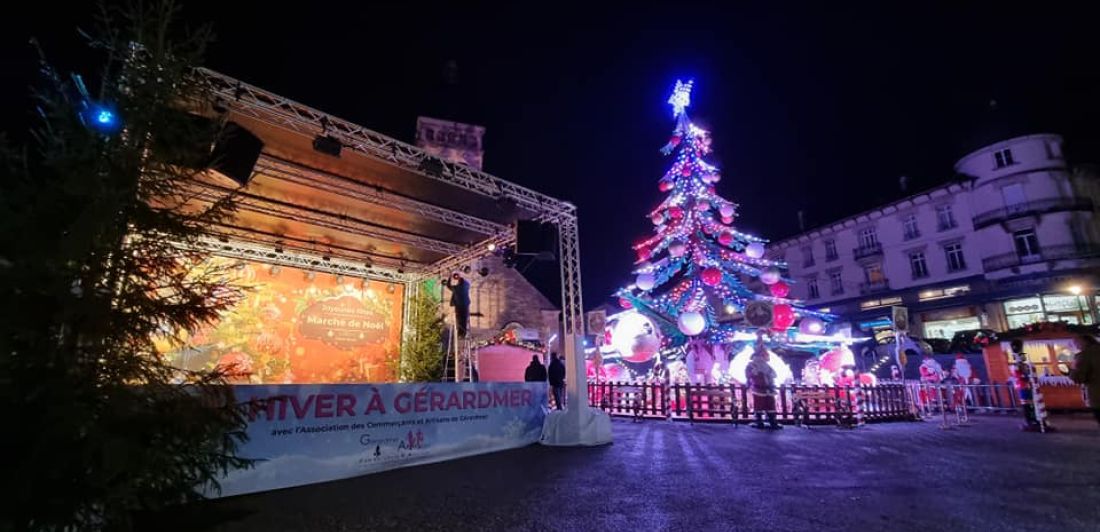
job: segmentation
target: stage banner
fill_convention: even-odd
[[[539,441],[546,411],[548,389],[544,383],[481,383],[348,384],[328,385],[243,385],[234,387],[237,400],[246,406],[250,423],[247,430],[250,440],[240,449],[239,456],[259,460],[252,469],[232,471],[222,482],[222,497],[347,478],[393,469],[525,446]]]
[[[463,164],[479,170],[482,169],[483,154],[482,139],[485,131],[485,127],[425,117],[418,117],[417,122],[416,144],[426,152],[448,162]]]

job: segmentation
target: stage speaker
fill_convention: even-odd
[[[235,122],[227,122],[222,131],[211,153],[211,167],[226,175],[241,185],[247,185],[251,178],[255,166],[261,154],[264,144],[257,136]]]
[[[516,253],[522,255],[534,255],[546,259],[553,259],[557,253],[558,236],[556,226],[550,223],[521,220],[517,222],[516,231],[517,240]]]

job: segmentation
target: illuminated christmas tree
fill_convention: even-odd
[[[782,274],[786,263],[765,258],[765,239],[734,229],[737,205],[716,194],[714,186],[720,179],[719,169],[706,161],[711,142],[709,133],[692,123],[687,114],[693,82],[678,82],[669,100],[676,123],[671,139],[661,151],[675,157],[673,164],[659,182],[659,189],[668,196],[649,216],[656,228],[654,236],[634,246],[638,258],[635,285],[619,291],[623,307],[633,307],[662,327],[667,346],[681,345],[691,337],[722,343],[753,338],[757,332],[767,331],[771,340],[783,343],[796,343],[798,330],[792,328],[798,318],[803,340],[823,333],[825,315],[804,309],[788,297],[790,286]],[[742,281],[757,278],[765,288],[754,291]]]

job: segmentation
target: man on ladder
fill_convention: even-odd
[[[454,308],[455,318],[455,334],[452,340],[451,349],[456,361],[456,368],[462,362],[459,354],[465,351],[463,348],[467,334],[470,309],[470,283],[457,271],[452,274],[450,281],[443,285],[451,291],[450,305]],[[456,370],[455,381],[465,380]],[[472,378],[470,370],[466,378]]]

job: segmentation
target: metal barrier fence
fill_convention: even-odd
[[[747,423],[754,420],[752,395],[746,385],[705,385],[615,382],[588,383],[589,405],[601,409],[613,416],[630,417],[637,419],[666,419],[704,422]],[[789,385],[779,386],[776,401],[777,420],[788,423],[821,424],[871,422],[914,419],[916,411],[907,395],[907,390],[904,384],[882,384],[874,386],[848,387]]]
[[[914,409],[926,415],[938,414],[947,411],[952,412],[960,409],[970,412],[1005,413],[1019,411],[1021,407],[1017,391],[1013,385],[1006,383],[972,385],[913,383],[907,383],[911,403]]]

